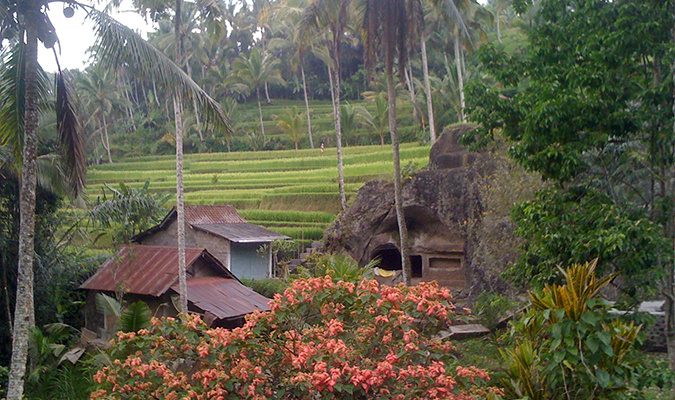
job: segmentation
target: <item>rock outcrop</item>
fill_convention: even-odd
[[[456,295],[466,295],[473,279],[470,266],[473,243],[468,226],[482,215],[479,190],[474,183],[477,176],[485,174],[490,167],[490,155],[470,152],[458,144],[458,137],[474,128],[470,125],[459,125],[446,130],[431,150],[429,165],[403,184],[403,204],[406,221],[410,235],[410,250],[413,273],[413,282],[435,280],[454,291]],[[401,270],[397,221],[394,206],[393,183],[379,180],[366,183],[359,191],[352,207],[340,215],[326,233],[325,244],[327,251],[346,251],[363,266],[376,257],[380,259],[380,268],[391,271]]]

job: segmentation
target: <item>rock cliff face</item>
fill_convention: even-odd
[[[470,237],[468,225],[481,216],[480,194],[474,182],[477,174],[484,174],[490,168],[489,155],[469,152],[458,144],[458,138],[474,127],[470,125],[459,125],[447,130],[431,150],[429,166],[404,183],[403,190],[403,203],[406,222],[410,233],[410,249],[413,274],[413,282],[435,280],[454,291],[457,296],[467,295],[473,279],[470,267],[473,241]],[[376,257],[380,259],[380,268],[389,271],[401,270],[397,221],[394,206],[393,183],[380,180],[368,182],[361,188],[352,207],[340,215],[326,233],[325,246],[328,251],[346,251],[363,266]]]

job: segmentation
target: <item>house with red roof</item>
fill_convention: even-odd
[[[123,297],[125,302],[132,303],[141,300],[148,304],[154,316],[161,317],[172,317],[177,315],[178,280],[178,252],[176,246],[161,246],[129,245],[123,247],[110,259],[105,262],[96,273],[81,285],[80,289],[87,291],[86,314],[86,328],[109,335],[114,333],[114,321],[108,320],[96,307],[95,297],[97,293],[103,293],[118,299]],[[206,323],[215,327],[236,327],[242,324],[246,315],[255,311],[268,311],[268,299],[242,284],[237,277],[205,248],[186,248],[186,256],[188,312],[200,314]]]

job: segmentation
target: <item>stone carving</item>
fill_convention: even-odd
[[[484,175],[490,168],[490,154],[470,152],[458,144],[458,137],[475,127],[471,125],[458,125],[446,130],[431,150],[429,165],[403,184],[403,202],[406,221],[410,235],[410,248],[413,282],[435,280],[454,291],[456,296],[465,297],[475,278],[470,268],[472,251],[475,245],[468,228],[471,222],[481,217],[480,191],[473,183],[478,175]],[[394,206],[393,183],[381,180],[367,182],[359,191],[352,207],[340,215],[325,234],[325,246],[328,251],[346,251],[363,266],[375,257],[380,259],[380,269],[387,271],[396,271],[401,269],[397,221]],[[393,274],[393,278],[381,278],[382,281],[391,282],[401,274]]]

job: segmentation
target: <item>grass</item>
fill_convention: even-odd
[[[314,149],[249,152],[189,154],[185,156],[184,175],[185,200],[187,204],[202,205],[217,205],[230,204],[236,207],[247,220],[291,237],[303,243],[321,239],[326,228],[341,210],[337,182],[336,148],[326,147],[324,152]],[[154,192],[175,193],[175,163],[174,156],[136,157],[109,164],[91,166],[88,175],[88,196],[92,199],[101,194],[105,183],[116,188],[121,181],[131,187],[142,187],[146,181],[150,181],[150,190]],[[353,199],[361,185],[372,179],[391,179],[393,171],[390,145],[380,146],[352,146],[344,148],[344,163],[345,189],[348,200]],[[402,165],[412,162],[421,167],[428,163],[429,146],[416,143],[401,144]]]

